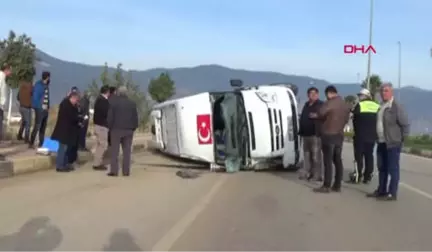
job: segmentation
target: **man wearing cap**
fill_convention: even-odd
[[[352,118],[354,133],[354,151],[357,168],[357,181],[352,182],[360,182],[362,179],[364,184],[369,183],[372,177],[374,166],[374,161],[373,152],[377,136],[376,128],[377,118],[377,113],[380,107],[378,103],[373,100],[370,91],[367,89],[362,89],[358,94],[359,102],[352,110],[353,117]]]

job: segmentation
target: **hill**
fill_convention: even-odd
[[[205,91],[218,91],[230,89],[229,80],[235,78],[242,79],[246,85],[255,85],[279,82],[287,82],[295,84],[299,87],[299,97],[301,102],[306,100],[305,90],[312,84],[322,90],[328,85],[333,84],[337,87],[342,95],[354,94],[360,90],[359,84],[339,83],[329,83],[328,81],[305,76],[289,75],[273,72],[250,71],[237,69],[232,69],[218,65],[203,65],[201,66],[186,68],[175,68],[171,69],[159,68],[142,71],[131,70],[132,76],[135,82],[140,85],[143,90],[146,90],[150,79],[167,70],[175,81],[177,88],[177,97]],[[37,51],[37,55],[41,61],[37,66],[38,77],[42,70],[49,70],[52,74],[52,82],[51,93],[53,98],[52,103],[59,103],[62,98],[70,87],[76,86],[84,90],[91,83],[92,79],[99,79],[100,74],[103,70],[103,66],[94,66],[62,60],[49,55],[41,51]],[[402,102],[405,106],[413,126],[413,131],[418,132],[423,132],[432,129],[432,115],[428,110],[427,106],[421,105],[427,103],[432,96],[432,91],[425,90],[410,86],[400,89]],[[109,72],[114,72],[113,67]]]

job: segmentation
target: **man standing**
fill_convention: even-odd
[[[88,128],[88,120],[84,120],[82,126],[80,130],[79,142],[78,143],[79,150],[84,151],[88,151],[87,147],[86,146],[86,140]],[[89,95],[88,92],[85,92],[80,100],[79,104],[80,106],[80,112],[83,117],[89,117],[90,105]]]
[[[3,130],[4,110],[5,106],[8,99],[8,86],[6,80],[12,73],[12,71],[11,66],[6,63],[2,65],[1,64],[0,73],[0,142],[3,138]]]
[[[327,101],[322,105],[317,114],[312,114],[311,117],[316,117],[322,120],[321,134],[322,148],[324,163],[324,184],[319,188],[315,188],[314,191],[320,193],[329,193],[331,190],[337,192],[341,192],[341,184],[343,175],[342,150],[344,135],[344,128],[349,119],[350,108],[342,98],[338,95],[337,90],[334,86],[331,85],[326,87],[325,92],[327,99]],[[331,186],[333,169],[333,163],[335,167],[335,176],[333,186]]]
[[[382,100],[382,105],[378,112],[377,119],[376,129],[378,137],[377,157],[379,173],[379,184],[376,191],[366,196],[371,197],[376,197],[377,199],[390,201],[397,200],[398,187],[400,176],[400,154],[404,139],[409,136],[409,127],[410,127],[407,115],[402,107],[394,98],[393,93],[393,89],[391,84],[385,84],[381,86],[380,93]],[[389,175],[390,177],[390,182],[388,186]]]
[[[48,113],[50,106],[49,83],[50,85],[50,72],[44,71],[42,74],[42,79],[36,82],[33,88],[32,99],[32,106],[35,113],[35,121],[30,140],[29,145],[30,148],[33,148],[35,140],[37,133],[39,136],[39,140],[38,147],[42,146],[44,140],[47,123],[48,117]]]
[[[76,137],[74,142],[69,144],[66,152],[67,158],[68,163],[67,164],[70,169],[73,169],[73,164],[77,161],[78,157],[78,146],[79,138],[80,134],[78,133],[77,137]],[[80,104],[80,100],[76,101],[78,102],[73,103],[78,112],[78,127],[79,131],[77,132],[80,132],[83,125],[85,121],[83,116],[81,112]],[[66,99],[70,98],[72,95],[80,97],[80,92],[78,88],[78,87],[73,86],[66,97]]]
[[[130,166],[133,136],[134,132],[138,126],[138,116],[136,104],[127,97],[127,88],[123,86],[117,89],[117,94],[110,99],[110,107],[108,111],[107,121],[111,139],[111,167],[108,176],[117,176],[119,168],[118,165],[118,160],[120,145],[122,146],[123,159],[122,170],[123,176],[130,176]]]
[[[362,89],[358,94],[359,102],[352,110],[353,117],[352,118],[354,133],[354,150],[357,169],[357,181],[352,181],[358,183],[363,179],[363,184],[368,184],[372,177],[374,166],[374,162],[373,151],[377,137],[376,130],[376,118],[379,108],[379,104],[372,100],[370,91],[366,89]],[[363,174],[363,159],[365,168]]]
[[[312,87],[307,90],[307,94],[309,99],[305,104],[302,111],[300,118],[300,127],[299,134],[303,139],[303,146],[305,165],[305,173],[299,178],[303,179],[305,178],[309,180],[314,179],[318,181],[322,181],[322,167],[321,142],[319,136],[319,120],[316,118],[311,118],[310,114],[316,114],[323,102],[319,98],[319,92],[317,88]]]
[[[107,120],[109,105],[108,99],[110,95],[109,88],[108,86],[102,86],[100,90],[100,94],[97,98],[94,105],[94,113],[93,118],[94,126],[94,130],[96,137],[96,151],[95,149],[93,168],[95,170],[105,170],[107,169],[103,162],[104,153],[108,150],[108,125]]]
[[[117,88],[113,86],[110,86],[109,89],[109,98],[108,100],[109,102],[116,96],[117,92]],[[108,146],[111,146],[111,141],[110,132],[108,135]]]
[[[31,82],[25,82],[20,85],[18,95],[17,97],[19,102],[20,106],[19,110],[21,115],[21,122],[17,137],[18,140],[24,140],[28,144],[30,140],[30,131],[32,116],[31,104],[32,102],[32,92],[33,86]],[[24,132],[24,136],[23,138],[23,134]]]
[[[57,152],[56,163],[56,170],[59,172],[68,172],[74,169],[68,165],[69,161],[68,149],[75,145],[78,137],[79,131],[79,115],[77,106],[76,106],[79,100],[79,93],[73,92],[60,103],[59,108],[57,119],[51,138],[59,142],[59,147]]]

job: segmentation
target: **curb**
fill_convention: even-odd
[[[55,169],[55,155],[45,156],[36,155],[30,157],[18,158],[14,160],[0,161],[0,178],[6,178],[13,177],[19,175],[37,172],[46,170]],[[93,154],[88,152],[79,152],[78,155],[77,165],[84,165],[91,162],[93,159]],[[147,143],[145,143],[141,142],[133,143],[132,147],[132,151],[135,152],[143,151],[147,149]]]

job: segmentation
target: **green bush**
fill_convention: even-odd
[[[419,155],[423,154],[422,153],[422,150],[418,148],[414,147],[412,148],[410,148],[409,151],[410,154]]]

